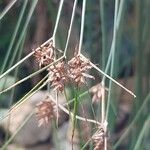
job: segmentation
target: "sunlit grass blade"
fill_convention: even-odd
[[[119,7],[119,8],[116,20],[115,24],[116,28],[116,30],[118,30],[120,26],[121,22],[121,20],[123,13],[124,2],[125,1],[121,0]],[[112,43],[109,54],[107,62],[105,69],[104,73],[105,72],[107,75],[108,71],[108,70],[110,66],[112,57],[113,49],[113,42],[114,44],[113,40],[115,39],[112,39]],[[106,44],[106,39],[103,39],[103,43],[104,47],[102,48],[105,48],[106,47],[107,43]],[[105,81],[106,76],[104,74],[102,81]],[[104,57],[105,54],[101,55]],[[103,31],[104,33],[105,35],[105,31]],[[103,50],[107,51],[105,49]],[[103,30],[105,30],[104,28]]]
[[[19,47],[24,36],[25,35],[30,21],[33,13],[35,9],[36,5],[38,1],[39,0],[35,0],[31,5],[30,9],[27,16],[28,16],[24,25],[21,33],[18,40],[13,52],[13,55],[11,56],[11,60],[10,60],[8,68],[11,67],[16,57],[18,51],[20,51],[19,48]]]
[[[85,14],[86,4],[86,0],[83,0],[82,9],[81,23],[80,32],[80,36],[79,43],[78,54],[82,53],[81,52],[81,51],[83,40],[84,27],[85,19]]]
[[[90,143],[91,139],[90,139],[82,146],[81,150],[85,150],[85,149],[88,145]]]
[[[1,75],[0,74],[0,79],[7,75],[9,73],[22,63],[34,54],[34,52],[31,52],[31,53],[27,55],[27,56],[22,59],[17,63],[9,69],[6,71]]]
[[[0,21],[6,14],[13,6],[17,1],[18,0],[12,0],[5,8],[0,14]]]
[[[97,70],[99,72],[105,76],[113,82],[122,88],[126,91],[133,96],[134,96],[135,99],[136,97],[136,95],[131,91],[126,88],[121,84],[107,74],[99,68],[94,64],[91,62],[90,61],[91,66]],[[86,59],[82,54],[81,55],[82,57]]]
[[[11,51],[15,41],[15,39],[17,35],[21,22],[26,8],[28,1],[29,0],[25,0],[23,4],[23,6],[20,13],[18,21],[15,28],[14,32],[12,36],[11,41],[8,48],[7,53],[2,66],[1,73],[0,73],[1,75],[6,67],[6,64],[10,55]]]
[[[147,129],[149,132],[150,126],[150,115],[147,120],[145,122],[142,129],[141,130],[140,134],[139,135],[136,143],[133,149],[134,150],[138,150],[139,149],[140,150],[140,145],[141,145],[144,134],[146,131]]]
[[[60,2],[57,15],[56,21],[54,29],[52,38],[54,39],[54,46],[55,44],[55,39],[56,33],[58,26],[59,21],[62,9],[62,8],[64,1],[65,0],[60,0]]]
[[[74,105],[73,110],[73,117],[72,124],[73,122],[72,136],[72,150],[73,148],[73,142],[74,134],[77,122],[76,116],[77,114],[79,101],[78,100],[79,96],[78,98],[79,93],[77,92],[79,92],[78,87],[77,87],[75,95]]]
[[[9,108],[12,104],[14,99],[15,89],[16,88],[13,88],[10,95],[8,106]],[[24,37],[21,44],[19,53],[17,59],[17,61],[20,60],[22,53],[23,48],[25,40],[25,35]],[[11,122],[11,115],[9,115],[9,116],[6,129],[9,130],[9,129]],[[18,69],[17,67],[14,73],[14,77],[16,81],[17,78],[17,75],[19,70],[19,66]],[[7,142],[8,138],[8,132],[6,135],[6,138],[5,138]]]
[[[102,124],[97,121],[91,119],[87,119],[83,117],[76,115],[76,119],[81,120],[87,122],[93,123],[99,125],[100,125]],[[67,114],[70,115],[70,116],[73,120],[74,115],[71,111],[67,110],[63,105],[59,104],[58,103],[59,108]],[[54,98],[50,95],[49,96],[54,103],[56,104],[56,102]]]
[[[41,69],[40,69],[37,71],[24,78],[20,80],[16,83],[4,90],[0,92],[0,94],[1,94],[11,89],[16,86],[29,79],[30,78],[31,78],[36,75],[40,73],[48,68],[52,65],[58,62],[64,58],[65,57],[61,57],[59,58],[54,62],[46,66]],[[5,75],[11,71],[16,67],[19,65],[15,66],[14,64],[13,68],[10,69],[12,70],[6,71],[4,74],[3,73],[1,78],[5,76]],[[21,61],[17,62],[20,63],[20,62]],[[32,55],[31,53],[30,55]]]
[[[115,56],[117,45],[117,36],[119,28],[116,23],[117,23],[118,13],[119,12],[121,12],[123,9],[123,7],[119,7],[119,2],[120,1],[116,0],[115,0],[115,4],[114,19],[113,35],[113,37],[111,47],[110,52],[112,51],[111,63],[110,74],[111,77],[114,77],[115,73],[114,74],[115,70],[115,61],[116,57]],[[114,80],[110,80],[109,83],[109,88],[108,99],[106,111],[106,119],[108,118],[109,112],[110,102],[112,98],[112,90],[113,86],[112,81]],[[125,88],[125,87],[120,84],[116,84],[118,85],[129,93],[135,97],[136,97],[134,93],[133,93],[129,90]],[[121,15],[120,16],[118,20],[121,18]],[[120,2],[121,4],[123,1]],[[120,15],[121,14],[123,13],[120,13]],[[121,6],[123,6],[122,4]]]
[[[76,8],[78,0],[75,0],[74,2],[72,14],[70,24],[68,31],[67,41],[66,42],[64,51],[64,55],[66,58],[66,54],[67,50],[70,37],[73,24],[75,13]]]
[[[35,86],[24,96],[16,103],[11,107],[9,111],[4,117],[0,118],[0,121],[4,119],[10,115],[12,111],[16,110],[16,109],[26,101],[29,100],[30,97],[32,96],[38,91],[44,87],[47,83],[47,81],[45,81],[47,77],[46,76]],[[41,83],[44,82],[43,84]]]
[[[16,108],[17,106],[17,108],[28,99],[32,96],[38,91],[44,87],[48,82],[49,81],[45,81],[47,78],[47,76],[46,76],[35,86],[24,96],[22,97],[24,98],[22,98],[16,103],[11,107],[11,110],[15,110],[13,109]]]
[[[28,26],[30,20],[36,5],[38,1],[39,0],[34,0],[36,1],[33,1],[29,12],[28,15],[27,19],[25,23],[24,27],[20,36],[17,44],[15,50],[17,51],[14,52],[14,56],[12,60],[11,61],[11,65],[15,57],[15,53],[16,54],[20,44],[23,38]],[[32,56],[34,52],[32,52],[29,54],[20,61],[13,66],[5,72],[0,76],[0,80],[2,78],[11,71],[27,59],[31,56]]]

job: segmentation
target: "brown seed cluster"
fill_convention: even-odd
[[[86,82],[86,80],[84,79],[89,78],[93,78],[94,80],[94,77],[86,73],[88,70],[92,68],[92,66],[91,66],[89,61],[86,59],[82,58],[82,56],[78,55],[74,56],[68,63],[69,67],[69,77],[78,85],[87,83]]]
[[[50,66],[49,70],[48,68],[50,76],[49,75],[49,80],[52,84],[50,85],[55,88],[53,89],[56,90],[63,91],[65,84],[67,81],[67,72],[66,70],[64,61],[61,61],[59,62],[55,65]]]
[[[67,82],[72,81],[78,85],[85,84],[86,82],[86,78],[93,78],[94,80],[94,77],[86,73],[88,70],[92,68],[92,67],[87,59],[85,59],[78,55],[76,55],[67,63],[66,63],[63,61],[61,61],[54,65],[50,66],[49,70],[48,68],[49,74],[49,81],[51,82],[51,86],[54,87],[54,90],[57,90],[62,92],[66,83],[69,83]]]
[[[104,150],[104,138],[105,134],[103,128],[100,127],[92,137],[92,139],[94,143],[94,150]]]
[[[109,90],[107,89],[100,84],[93,86],[90,90],[90,91],[93,95],[92,100],[93,104],[95,102],[99,102],[101,100],[102,96],[102,94],[105,94],[105,90]]]
[[[38,119],[38,126],[46,125],[50,120],[56,118],[57,116],[57,112],[55,103],[52,103],[54,102],[50,100],[48,96],[46,99],[37,104],[36,109],[36,115]]]
[[[94,79],[94,77],[88,74],[87,73],[88,70],[92,68],[92,67],[89,60],[82,57],[82,55],[80,55],[76,54],[71,60],[66,63],[63,61],[58,62],[58,63],[53,65],[48,68],[49,74],[49,81],[51,82],[51,86],[54,87],[54,90],[63,91],[65,85],[68,81],[72,81],[78,85],[85,84],[86,82],[86,78],[90,78]],[[39,64],[40,67],[43,66],[49,65],[50,63],[54,62],[55,58],[55,50],[58,50],[54,47],[53,42],[53,40],[51,40],[51,41],[43,46],[40,47],[36,49],[34,55]]]
[[[34,57],[35,55],[36,60],[39,64],[39,67],[48,65],[49,64],[53,62],[54,60],[54,53],[55,47],[53,46],[53,42],[51,39],[51,41],[43,46],[41,46],[35,50]]]

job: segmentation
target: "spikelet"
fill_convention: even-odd
[[[101,85],[103,84],[99,84],[94,86],[90,89],[90,91],[93,95],[92,100],[93,104],[95,102],[99,102],[101,100],[102,96],[102,94],[106,93],[103,91],[106,90],[108,91],[108,89],[103,86]]]
[[[79,55],[75,55],[68,63],[69,69],[69,73],[68,73],[70,80],[71,78],[73,82],[74,81],[77,85],[84,84],[86,83],[86,78],[93,78],[94,80],[94,77],[86,73],[88,70],[92,68],[92,67],[89,62],[89,60],[85,59],[81,56]]]
[[[100,127],[92,137],[92,139],[94,143],[94,150],[104,150],[104,138],[105,134],[103,128]]]
[[[63,91],[65,84],[66,83],[68,79],[67,76],[67,72],[65,68],[65,63],[62,61],[59,62],[55,65],[50,66],[49,70],[48,68],[49,72],[49,81],[52,83],[51,86],[54,87],[54,90]]]
[[[41,46],[35,50],[33,51],[35,51],[34,55],[36,59],[36,60],[39,64],[39,67],[48,65],[49,64],[53,62],[54,60],[54,55],[55,47],[53,45],[53,41],[51,40],[50,42],[43,46]]]
[[[55,103],[52,103],[54,102],[50,100],[48,96],[47,98],[42,101],[36,105],[36,115],[38,119],[38,126],[46,125],[51,119],[55,119],[57,116],[56,107]]]

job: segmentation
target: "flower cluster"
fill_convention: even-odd
[[[62,61],[62,60],[52,65],[47,69],[49,74],[49,79],[48,79],[54,89],[55,90],[63,92],[65,84],[69,81],[73,82],[78,86],[86,83],[86,78],[93,78],[94,80],[94,77],[88,74],[87,73],[88,70],[92,68],[92,67],[89,60],[85,58],[80,55],[76,54],[71,60],[66,63],[67,62]],[[44,44],[36,49],[34,53],[34,55],[39,64],[40,68],[42,66],[45,66],[51,64],[55,59],[55,51],[56,49],[53,44],[53,40],[50,40],[48,43]]]
[[[63,91],[65,83],[67,82],[67,74],[64,61],[61,61],[56,64],[49,67],[51,68],[47,69],[49,70],[49,75],[50,73],[49,78],[50,83],[51,81],[51,86],[55,88],[53,89],[56,90]]]
[[[54,90],[63,91],[65,85],[68,81],[72,81],[78,85],[85,84],[86,82],[86,78],[93,78],[94,80],[94,77],[86,73],[88,70],[92,68],[89,61],[86,59],[85,59],[78,55],[76,55],[67,63],[66,63],[63,61],[58,62],[58,63],[51,66],[50,67],[48,70],[49,72],[49,81],[51,82],[51,86],[54,87]]]
[[[86,73],[88,70],[92,68],[92,66],[90,64],[89,60],[85,59],[81,56],[79,55],[77,55],[71,59],[68,63],[69,67],[69,77],[78,85],[83,84],[87,83],[86,82],[85,78],[93,78],[94,80],[94,77]]]
[[[53,65],[48,68],[49,76],[49,80],[51,83],[52,87],[54,87],[54,90],[63,91],[65,85],[68,81],[72,81],[78,85],[85,84],[86,82],[86,78],[93,78],[94,80],[94,77],[88,74],[87,73],[88,70],[92,68],[92,67],[89,60],[85,58],[80,55],[76,54],[71,60],[66,63],[63,61],[58,62],[58,63]],[[50,41],[44,45],[41,46],[36,49],[34,55],[39,64],[40,67],[43,66],[49,65],[50,63],[54,62],[55,58],[55,51],[56,49],[53,44],[53,40]]]
[[[95,145],[94,150],[104,150],[104,135],[105,137],[104,129],[100,127],[92,137],[93,143],[94,141],[94,147]]]
[[[38,47],[35,51],[34,49],[35,52],[34,55],[36,59],[36,60],[39,64],[39,67],[48,65],[49,64],[53,62],[54,60],[54,53],[55,47],[53,45],[53,41],[52,40],[50,41],[46,44],[43,46]]]
[[[40,126],[47,124],[50,120],[57,117],[57,111],[55,103],[47,97],[47,98],[36,105],[36,115],[38,119],[39,125]]]

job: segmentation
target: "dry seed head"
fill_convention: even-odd
[[[55,90],[63,91],[65,84],[67,81],[67,75],[64,61],[61,61],[59,62],[55,65],[50,66],[49,70],[48,68],[49,72],[49,81],[53,84],[50,86],[54,87],[54,91]]]
[[[35,51],[34,55],[36,59],[39,64],[39,67],[48,65],[49,64],[53,62],[54,60],[54,51],[55,49],[53,45],[53,41],[51,40],[49,43],[43,46],[41,46],[35,50]]]
[[[89,78],[93,78],[94,80],[94,77],[86,73],[88,70],[92,68],[92,66],[90,64],[89,60],[85,59],[79,55],[77,55],[71,59],[68,63],[69,67],[69,71],[68,74],[71,79],[76,83],[79,85],[81,84],[85,84],[86,82],[86,80],[84,79]]]
[[[100,127],[92,137],[92,139],[94,143],[94,150],[104,150],[104,135],[105,137],[104,129]]]
[[[90,91],[93,95],[92,100],[93,104],[95,102],[99,102],[101,99],[102,98],[102,94],[106,93],[103,91],[105,91],[105,87],[104,87],[100,84],[97,85],[93,86],[90,90]]]
[[[54,102],[53,104],[53,101],[50,100],[48,96],[47,98],[36,105],[36,115],[38,119],[38,126],[45,125],[52,119],[56,118],[57,114],[56,110],[56,106]]]

